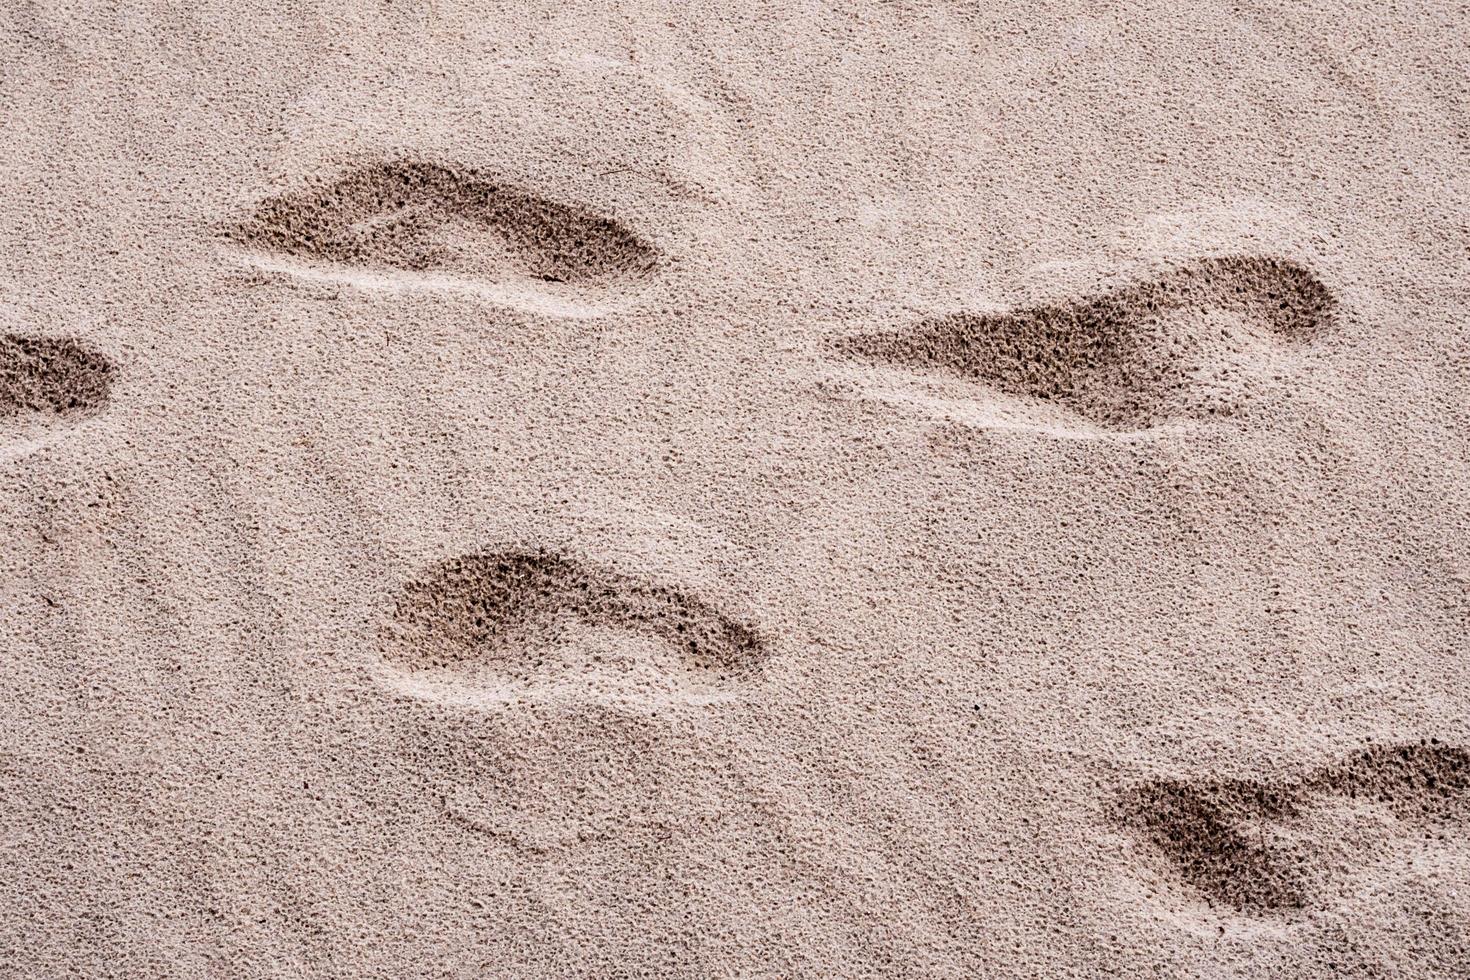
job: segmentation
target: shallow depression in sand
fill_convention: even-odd
[[[26,457],[48,445],[66,429],[102,412],[109,402],[117,370],[111,359],[81,340],[68,337],[54,338],[20,334],[0,334],[0,462]]]
[[[262,201],[250,216],[223,229],[228,238],[259,253],[300,263],[304,272],[331,276],[367,286],[465,286],[479,289],[503,301],[534,306],[541,297],[557,312],[562,306],[574,314],[593,296],[601,297],[637,282],[657,267],[659,255],[652,245],[617,219],[580,206],[559,202],[511,185],[472,168],[422,161],[394,161],[374,164]]]
[[[753,679],[768,656],[767,640],[752,627],[689,591],[548,550],[506,549],[458,556],[440,563],[404,585],[382,630],[382,662],[393,670],[401,687],[419,695],[446,699],[525,698],[556,700],[639,698],[710,699]]]
[[[61,417],[76,417],[96,411],[107,402],[115,372],[113,364],[107,357],[80,341],[70,338],[51,338],[13,334],[0,335],[0,418],[33,415]]]
[[[1303,779],[1268,782],[1253,780],[1161,779],[1128,788],[1115,802],[1115,816],[1166,857],[1181,880],[1210,902],[1254,915],[1282,914],[1323,905],[1331,891],[1334,869],[1369,862],[1394,843],[1428,839],[1426,828],[1451,825],[1462,836],[1470,815],[1470,750],[1428,741],[1372,747],[1314,770]],[[1341,813],[1357,809],[1361,831],[1349,833]]]
[[[905,330],[843,337],[833,344],[838,352],[867,362],[936,373],[983,384],[1003,404],[991,414],[1002,427],[1022,427],[1028,413],[1041,428],[1063,424],[1068,415],[1097,432],[1139,432],[1183,420],[1199,420],[1235,412],[1248,381],[1249,362],[1262,359],[1272,345],[1296,346],[1316,337],[1329,325],[1336,302],[1330,291],[1307,268],[1288,260],[1264,256],[1236,255],[1199,260],[1101,295],[1000,313],[956,313],[925,320]]]

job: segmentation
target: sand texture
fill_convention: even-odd
[[[827,3],[34,3],[0,3],[0,754],[0,976],[241,978],[866,977],[1470,978],[1470,9],[1449,2]]]

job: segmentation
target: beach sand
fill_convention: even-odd
[[[7,709],[0,713],[0,972],[16,977],[1470,977],[1470,342],[1467,11],[1460,4],[1256,3],[471,4],[385,0],[377,4],[7,4],[0,14],[0,650]]]

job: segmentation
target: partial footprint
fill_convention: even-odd
[[[729,682],[751,675],[767,658],[767,645],[757,631],[690,593],[546,551],[506,550],[452,558],[406,585],[385,631],[384,659],[402,671],[442,683],[519,696],[587,690],[591,693],[644,689],[651,695],[712,694]]]
[[[74,339],[0,334],[0,421],[11,420],[23,442],[30,437],[39,437],[51,421],[83,418],[101,409],[107,402],[116,371],[111,361],[101,353]]]
[[[495,285],[594,285],[644,276],[657,264],[656,249],[615,219],[518,189],[476,170],[425,162],[400,161],[375,164],[351,172],[331,182],[268,199],[247,219],[225,230],[237,243],[268,253],[374,271],[434,275]]]
[[[1332,292],[1305,267],[1285,259],[1245,255],[1205,258],[1100,296],[994,314],[959,313],[926,320],[907,330],[849,337],[836,342],[838,351],[853,357],[922,370],[932,370],[978,382],[1003,395],[1058,405],[1103,430],[1137,431],[1173,420],[1232,413],[1239,407],[1234,398],[1252,364],[1276,345],[1302,343],[1326,328],[1336,304]]]
[[[1323,768],[1305,784],[1308,790],[1385,804],[1401,819],[1462,819],[1470,817],[1470,752],[1463,748],[1440,745],[1437,740],[1430,743],[1373,747],[1338,764]]]
[[[1250,913],[1279,912],[1302,908],[1331,891],[1329,880],[1339,869],[1372,860],[1375,854],[1386,852],[1392,840],[1405,838],[1403,822],[1470,820],[1470,751],[1433,742],[1377,746],[1319,769],[1297,782],[1157,780],[1128,790],[1118,801],[1117,816],[1170,859],[1183,880],[1212,900]],[[1360,805],[1382,806],[1378,816],[1344,809]]]

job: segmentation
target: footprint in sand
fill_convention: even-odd
[[[0,334],[0,421],[19,427],[23,435],[43,432],[56,420],[76,420],[95,413],[106,404],[116,371],[108,357],[72,338],[51,338],[13,334]]]
[[[544,550],[513,549],[460,556],[444,561],[404,587],[383,633],[383,657],[408,688],[428,696],[569,699],[632,696],[689,699],[718,696],[732,684],[753,675],[769,655],[765,641],[754,629],[686,591]]]
[[[1437,740],[1429,743],[1376,746],[1316,772],[1303,784],[1306,791],[1344,799],[1383,804],[1397,817],[1404,820],[1463,820],[1470,817],[1470,749],[1440,745]]]
[[[1296,816],[1300,802],[1297,793],[1252,781],[1194,781],[1160,780],[1133,789],[1120,803],[1122,819],[1167,856],[1185,880],[1213,900],[1239,909],[1256,911],[1300,908],[1304,902],[1303,885],[1296,870],[1294,856],[1277,843],[1271,844],[1255,832],[1260,823]]]
[[[1319,769],[1298,781],[1157,780],[1130,789],[1118,800],[1116,816],[1166,856],[1181,878],[1211,901],[1251,914],[1281,913],[1323,904],[1335,870],[1363,862],[1412,831],[1421,834],[1426,825],[1470,822],[1470,750],[1432,742],[1374,747]]]
[[[1230,414],[1241,407],[1240,393],[1249,388],[1253,365],[1280,348],[1311,340],[1328,326],[1336,305],[1330,290],[1304,266],[1279,258],[1239,255],[1203,259],[1100,295],[995,314],[964,312],[927,319],[906,330],[850,336],[834,342],[838,352],[854,358],[960,378],[1040,409],[1053,405],[1098,431],[1140,431],[1175,421]]]
[[[236,243],[268,255],[283,256],[297,264],[290,271],[382,285],[398,283],[478,287],[506,300],[538,296],[555,312],[576,314],[582,293],[644,277],[659,261],[655,248],[617,220],[580,207],[550,200],[472,169],[426,162],[401,161],[372,164],[326,182],[264,200],[248,218],[223,230]]]

